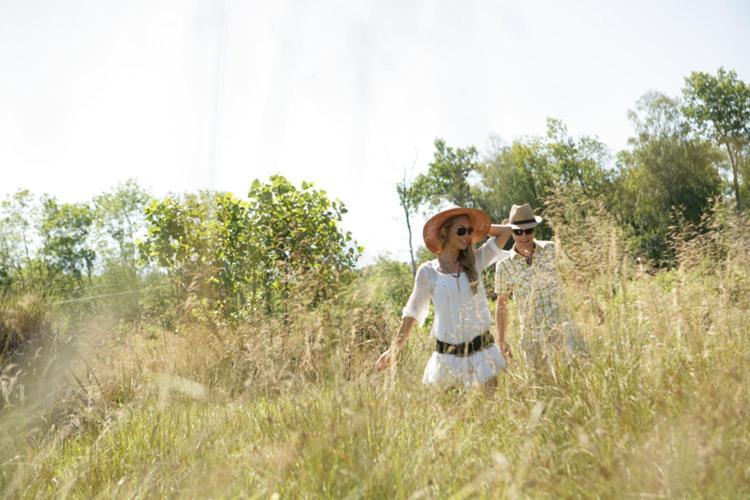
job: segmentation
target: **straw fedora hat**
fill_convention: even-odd
[[[527,229],[535,226],[542,222],[542,217],[533,214],[533,211],[530,205],[527,203],[523,205],[512,205],[510,212],[509,217],[503,221],[502,225],[508,226],[514,229]]]
[[[476,243],[482,240],[487,234],[489,230],[491,222],[488,214],[481,210],[472,208],[456,207],[452,207],[438,213],[430,218],[425,224],[423,230],[423,239],[428,249],[435,254],[439,255],[442,251],[444,243],[440,233],[442,226],[450,219],[457,216],[464,215],[469,218],[469,222],[473,230],[471,237],[472,243]]]

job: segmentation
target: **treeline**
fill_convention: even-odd
[[[298,187],[277,175],[265,183],[255,181],[244,198],[221,192],[178,193],[157,200],[131,180],[84,203],[63,203],[53,197],[20,191],[6,198],[0,207],[0,291],[6,296],[29,294],[48,298],[76,311],[104,303],[120,318],[156,320],[171,328],[183,318],[205,320],[211,324],[233,324],[257,314],[285,314],[295,307],[312,307],[334,296],[356,276],[355,264],[362,251],[339,223],[347,208],[307,182]],[[719,69],[716,74],[694,73],[687,77],[681,96],[671,97],[653,92],[643,95],[629,115],[635,131],[627,149],[612,156],[605,145],[594,136],[572,137],[560,120],[549,119],[545,136],[520,138],[509,144],[497,143],[483,156],[475,147],[453,148],[438,138],[428,170],[411,181],[406,178],[396,187],[410,233],[412,216],[446,202],[483,208],[497,221],[504,219],[513,203],[528,202],[541,209],[550,195],[565,190],[567,199],[594,200],[604,207],[624,232],[633,254],[657,266],[673,266],[672,234],[686,228],[694,234],[717,201],[732,202],[739,211],[747,205],[750,177],[750,86],[737,78],[736,72]],[[370,282],[388,282],[386,302],[397,310],[409,289],[408,272],[403,265],[383,259],[363,273]],[[551,228],[542,226],[541,237],[549,237]],[[581,202],[581,211],[593,204]]]
[[[435,141],[434,157],[427,171],[410,180],[405,177],[396,186],[411,238],[411,219],[420,210],[428,211],[443,203],[482,208],[498,221],[506,217],[513,203],[527,202],[542,209],[548,196],[561,189],[583,198],[599,200],[624,230],[633,254],[658,266],[672,266],[674,257],[670,236],[685,226],[695,229],[709,212],[715,200],[734,200],[737,210],[745,209],[750,191],[750,85],[738,79],[737,73],[720,68],[715,75],[696,72],[687,77],[680,96],[671,97],[657,92],[649,92],[640,98],[629,115],[634,131],[626,150],[611,155],[605,145],[594,136],[571,137],[561,120],[548,119],[546,135],[515,140],[510,144],[494,143],[487,154],[481,156],[475,146],[453,148],[440,139]],[[542,238],[550,236],[550,228],[541,227]]]
[[[118,316],[127,319],[150,317],[171,327],[182,318],[221,324],[237,322],[255,314],[284,313],[294,306],[310,307],[323,301],[351,280],[361,249],[339,225],[346,207],[306,182],[299,189],[282,176],[272,176],[268,183],[254,182],[244,200],[224,192],[171,195],[156,200],[132,180],[85,203],[62,203],[50,196],[37,197],[25,190],[5,198],[0,209],[0,289],[7,296],[30,294],[58,300],[72,309],[85,309],[93,304],[107,304]]]

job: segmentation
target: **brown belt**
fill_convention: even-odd
[[[461,357],[464,357],[483,350],[491,346],[494,342],[494,338],[488,331],[476,337],[470,341],[460,344],[450,344],[436,339],[436,352],[443,354],[449,354]]]

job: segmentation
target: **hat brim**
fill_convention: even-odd
[[[468,217],[473,230],[471,237],[472,243],[477,243],[485,238],[489,230],[491,222],[488,214],[481,210],[472,208],[454,207],[442,211],[430,218],[425,224],[423,230],[423,240],[428,249],[435,254],[439,255],[443,249],[443,243],[440,233],[442,226],[450,219],[457,216],[464,215]]]
[[[506,218],[500,226],[507,227],[514,229],[526,229],[530,228],[535,227],[543,221],[542,217],[538,216],[539,215],[534,215],[534,221],[531,221],[520,224],[510,223]]]

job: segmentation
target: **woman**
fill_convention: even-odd
[[[434,317],[431,334],[436,339],[436,347],[424,370],[423,383],[442,386],[467,386],[487,383],[496,384],[496,375],[507,365],[502,352],[509,352],[504,338],[498,338],[496,344],[490,332],[491,318],[480,273],[485,268],[509,253],[501,249],[510,237],[510,228],[490,224],[489,216],[481,210],[456,207],[441,212],[429,219],[423,228],[423,238],[427,248],[438,257],[421,265],[416,275],[414,289],[404,309],[401,327],[390,348],[383,353],[376,362],[376,369],[383,370],[394,362],[416,323],[422,324],[427,316],[430,298],[434,306]],[[476,251],[473,245],[488,235],[494,236]]]

